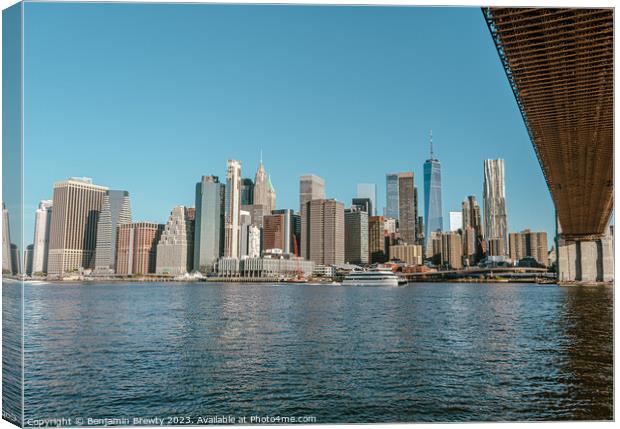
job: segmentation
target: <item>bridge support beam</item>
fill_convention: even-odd
[[[582,241],[567,241],[562,238],[561,232],[558,233],[557,244],[557,256],[558,282],[561,284],[573,283],[594,284],[602,282],[614,282],[614,269],[613,236],[608,227],[606,234],[602,237],[596,240]],[[558,224],[558,231],[562,231],[561,230]]]

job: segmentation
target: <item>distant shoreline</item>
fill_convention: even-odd
[[[342,281],[313,279],[305,282],[270,279],[228,279],[219,278],[195,280],[153,279],[104,279],[106,280],[92,279],[58,280],[36,279],[19,279],[8,277],[3,277],[3,282],[15,283],[38,284],[78,284],[78,283],[95,285],[108,283],[131,284],[166,283],[178,284],[191,283],[200,284],[219,283],[242,284],[263,284],[267,283],[276,284],[283,286],[292,285],[325,285],[342,286]],[[446,283],[481,284],[530,284],[547,285],[570,286],[614,286],[614,282],[564,282],[550,281],[538,282],[534,279],[477,279],[428,279],[416,281],[411,281],[398,287],[409,285],[435,283],[441,284]]]

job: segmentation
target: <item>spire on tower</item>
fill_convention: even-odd
[[[430,158],[431,160],[434,159],[433,147],[432,136],[432,128],[430,131]]]
[[[263,153],[261,148],[260,150],[260,164],[264,163],[263,162]]]

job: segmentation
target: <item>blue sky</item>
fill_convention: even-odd
[[[25,9],[25,226],[26,242],[31,242],[35,209],[39,200],[52,197],[52,183],[73,176],[88,176],[101,185],[130,191],[134,219],[164,222],[174,204],[194,205],[194,187],[201,175],[214,174],[225,180],[226,159],[240,159],[244,177],[254,177],[261,148],[266,168],[277,191],[277,207],[298,209],[298,177],[311,172],[326,179],[326,195],[349,204],[358,183],[377,183],[379,207],[385,206],[385,173],[412,170],[420,193],[419,211],[423,213],[423,164],[429,154],[428,135],[432,128],[435,153],[442,163],[444,227],[448,227],[448,211],[460,210],[460,202],[471,193],[482,201],[483,159],[504,157],[509,230],[529,228],[555,234],[553,204],[523,122],[479,8],[253,6],[160,4],[73,4],[27,3]]]

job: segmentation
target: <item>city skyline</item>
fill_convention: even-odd
[[[80,41],[67,37],[89,25],[103,25],[96,6],[49,9],[46,5],[28,4],[31,25],[26,27],[31,48],[25,60],[25,75],[28,121],[24,135],[29,148],[25,189],[25,242],[31,242],[34,234],[34,214],[40,200],[51,199],[51,183],[73,176],[88,176],[112,189],[127,189],[131,196],[134,219],[165,223],[171,208],[178,205],[193,206],[195,183],[204,175],[226,176],[223,161],[230,158],[242,161],[242,178],[253,178],[259,164],[262,148],[265,167],[278,193],[277,209],[298,208],[298,177],[309,172],[326,179],[326,198],[335,198],[348,206],[360,182],[377,185],[376,214],[382,215],[385,204],[385,174],[395,171],[411,171],[421,195],[423,164],[428,155],[428,129],[433,129],[435,154],[442,164],[442,215],[459,210],[461,201],[469,194],[482,201],[483,159],[498,157],[506,160],[506,194],[511,232],[527,228],[555,232],[553,207],[544,179],[480,11],[475,8],[440,10],[416,8],[398,10],[306,7],[249,7],[261,16],[261,24],[253,24],[222,46],[209,44],[205,54],[190,61],[188,55],[201,46],[204,23],[215,24],[220,35],[230,33],[229,25],[241,18],[237,8],[212,5],[197,8],[192,17],[182,7],[174,12],[183,16],[188,30],[164,40],[148,25],[143,36],[154,36],[174,58],[173,68],[187,74],[188,84],[155,72],[141,84],[115,66],[136,48],[131,42],[137,36],[131,26],[135,9],[129,4],[107,9],[104,16],[119,18],[119,34],[112,39],[90,33]],[[260,59],[252,79],[240,72],[227,77],[220,65],[203,80],[198,75],[208,64],[217,64],[225,53],[241,49],[260,29],[257,50],[262,53],[268,36],[274,60]],[[439,55],[448,38],[463,33],[458,56],[472,56],[476,59],[458,75],[446,75],[452,61]],[[71,73],[72,58],[57,61],[53,54],[70,48],[89,60],[83,69],[89,80]],[[166,56],[146,50],[141,60],[131,64],[137,73],[159,64]],[[292,27],[326,23],[326,34],[314,43]],[[98,50],[111,49],[112,73],[106,75],[96,71]],[[73,82],[67,97],[59,98],[50,80],[55,76]],[[312,48],[310,53],[291,52],[291,44],[274,42],[271,37],[289,35],[291,41]],[[164,5],[142,10],[155,26],[168,10]],[[171,144],[196,156],[171,157],[161,151]],[[243,84],[225,98],[212,79],[224,79],[224,86]],[[54,114],[47,117],[39,107],[44,99],[58,101]],[[162,84],[160,108],[152,107],[154,83]],[[439,21],[451,23],[448,35],[439,35],[432,30]],[[132,144],[149,141],[150,153],[138,155]],[[108,94],[94,88],[86,100],[76,95],[90,86],[109,89]],[[189,31],[199,31],[199,40],[182,48]],[[303,73],[298,64],[310,62],[318,77]],[[273,122],[287,106],[296,116],[284,115],[288,123]],[[364,29],[371,20],[380,30],[375,39]],[[30,74],[28,64],[49,71],[38,77]],[[232,127],[231,118],[242,118],[244,133]],[[395,84],[379,83],[379,74],[386,73]],[[145,167],[135,169],[136,156],[144,156]],[[337,28],[343,24],[352,35],[344,37]],[[348,44],[353,44],[342,61],[338,59]],[[293,81],[282,75],[282,70],[299,77]],[[69,118],[79,118],[79,124],[67,127]],[[165,166],[167,174],[157,174],[152,169]],[[123,94],[124,106],[111,102]],[[234,64],[248,66],[242,58],[234,58]],[[263,31],[272,23],[278,23],[266,36]],[[269,76],[279,69],[277,83]],[[180,85],[178,93],[171,93],[173,85]],[[89,143],[87,151],[81,150],[85,140]],[[424,211],[419,194],[418,211]],[[46,166],[53,158],[54,168]],[[165,113],[170,119],[158,119]]]

